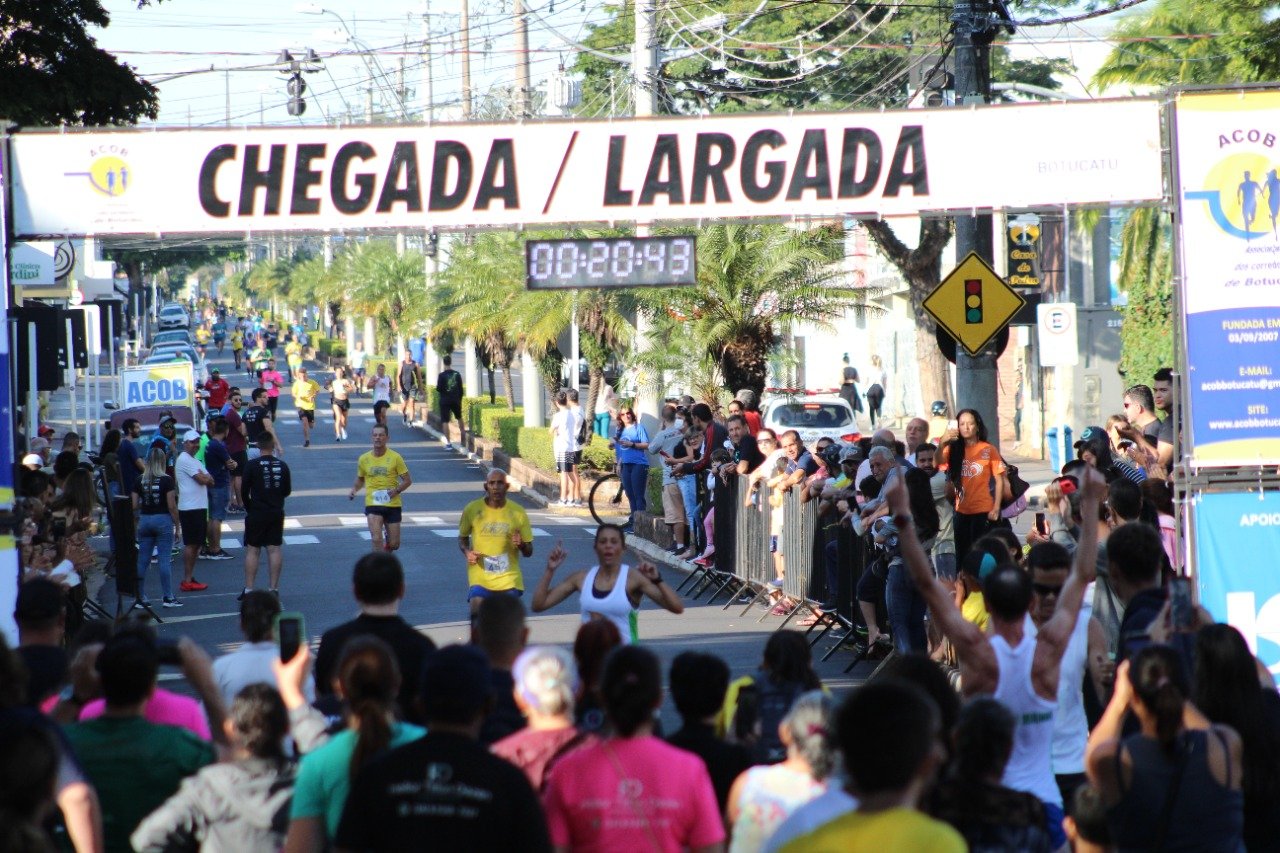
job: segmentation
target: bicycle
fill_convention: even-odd
[[[593,484],[588,495],[588,506],[592,516],[598,524],[610,524],[625,525],[631,516],[631,508],[620,477],[615,471],[604,475]]]

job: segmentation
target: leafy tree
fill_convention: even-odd
[[[428,318],[425,302],[426,285],[423,255],[415,251],[398,255],[394,244],[387,240],[371,240],[366,242],[350,244],[335,260],[329,275],[324,278],[322,290],[328,298],[344,297],[347,305],[358,315],[372,316],[386,322],[398,345],[409,331]]]
[[[81,125],[94,126],[133,124],[143,118],[156,118],[159,105],[156,86],[136,76],[135,69],[99,47],[86,28],[90,26],[107,27],[111,20],[99,0],[0,0],[0,107],[0,115],[23,126]],[[140,0],[139,7],[148,5],[147,0]]]
[[[866,310],[866,291],[847,280],[838,263],[843,259],[843,230],[826,226],[802,232],[778,223],[755,222],[748,224],[715,224],[698,231],[698,287],[668,290],[644,297],[653,310],[671,312],[715,360],[729,389],[750,388],[760,394],[765,386],[770,356],[780,342],[780,328],[801,322],[828,326],[851,310]]]

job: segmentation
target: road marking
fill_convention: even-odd
[[[321,544],[316,536],[308,534],[303,535],[289,535],[283,536],[283,544],[288,545]]]
[[[283,529],[301,529],[303,526],[300,520],[293,518],[286,518],[283,523]]]
[[[415,524],[430,525],[435,525],[444,524],[444,520],[438,516],[431,516],[411,515],[407,518]]]
[[[339,523],[345,527],[363,527],[367,525],[366,516],[347,516],[338,516]]]
[[[240,539],[228,538],[223,538],[221,541],[221,545],[223,549],[240,549],[242,546]]]
[[[171,617],[166,614],[161,616],[164,620],[164,624],[173,624],[228,617],[239,617],[239,610],[234,612],[184,616],[175,616]],[[190,598],[185,601],[192,602],[198,599]]]
[[[445,538],[453,537],[458,534],[455,530],[444,528],[438,528],[431,530],[434,534],[440,537]],[[545,537],[551,535],[547,530],[535,527],[531,529],[535,537]]]
[[[372,539],[371,533],[367,530],[358,532],[359,537],[367,541],[371,541]]]

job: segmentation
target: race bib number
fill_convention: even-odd
[[[382,490],[377,490],[373,493],[372,500],[375,505],[389,505],[393,499],[390,490]]]
[[[263,382],[263,386],[266,390],[270,391],[275,387],[273,382],[269,380]]]
[[[509,560],[507,555],[503,554],[498,556],[483,556],[483,566],[486,573],[495,575],[505,573],[509,567]]]

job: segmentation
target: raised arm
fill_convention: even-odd
[[[916,533],[905,486],[905,478],[899,474],[886,486],[885,503],[899,532],[899,542],[905,566],[942,632],[952,643],[962,664],[980,678],[996,675],[994,657],[989,644],[981,630],[963,617],[950,592],[934,576],[932,567]],[[985,686],[994,688],[994,684],[972,684],[973,677],[966,680],[966,694]]]
[[[1064,649],[1075,626],[1082,603],[1085,589],[1096,577],[1097,539],[1097,525],[1087,520],[1081,527],[1081,537],[1075,552],[1072,570],[1063,588],[1055,613],[1041,628],[1038,635],[1038,642],[1054,649]],[[1096,469],[1089,465],[1084,470],[1082,488],[1082,518],[1089,520],[1098,518],[1098,506],[1107,493],[1106,481]]]
[[[677,614],[683,613],[684,609],[683,602],[678,594],[665,582],[656,566],[647,562],[643,562],[638,566],[636,574],[640,579],[638,589],[656,603],[671,612]]]
[[[575,592],[581,589],[584,572],[576,572],[553,586],[551,582],[555,572],[563,563],[567,555],[560,541],[548,555],[547,566],[532,595],[531,608],[534,612],[542,612],[562,602]]]

